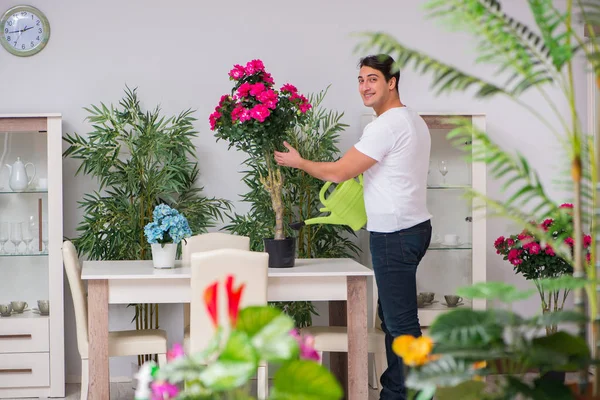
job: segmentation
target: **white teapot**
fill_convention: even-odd
[[[27,164],[23,164],[23,163],[18,156],[16,161],[13,165],[5,164],[9,169],[9,185],[12,190],[16,192],[20,192],[26,190],[31,183],[35,177],[36,173],[36,169],[33,163],[29,162]],[[26,170],[26,167],[30,164],[33,168],[33,174],[29,180]]]

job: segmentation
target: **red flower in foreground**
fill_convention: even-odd
[[[228,308],[229,316],[232,326],[236,325],[238,316],[241,297],[245,284],[242,284],[235,289],[233,287],[233,281],[234,279],[232,275],[228,275],[226,279],[226,287],[228,302]]]
[[[218,293],[218,282],[214,282],[214,283],[207,287],[204,292],[204,301],[208,312],[210,316],[214,326],[217,327],[218,323],[217,295]]]

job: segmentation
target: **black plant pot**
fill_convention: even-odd
[[[277,240],[270,238],[265,238],[264,241],[265,252],[269,253],[269,268],[289,268],[294,267],[295,261],[295,238],[286,238],[282,240]]]
[[[543,373],[542,373],[540,377],[540,380],[556,382],[565,383],[566,376],[566,372],[564,371],[548,371]]]

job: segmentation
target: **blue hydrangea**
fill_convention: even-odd
[[[144,228],[144,233],[147,239],[148,243],[152,244],[159,243],[178,243],[186,237],[190,237],[192,233],[187,220],[181,213],[165,204],[161,204],[156,206],[153,212],[153,221],[147,224]]]

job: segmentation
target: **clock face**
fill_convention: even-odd
[[[18,6],[10,9],[4,14],[0,20],[0,27],[1,31],[0,42],[6,50],[15,55],[22,56],[29,56],[37,53],[44,48],[48,40],[50,33],[50,29],[48,21],[42,12],[35,8],[30,6]]]

